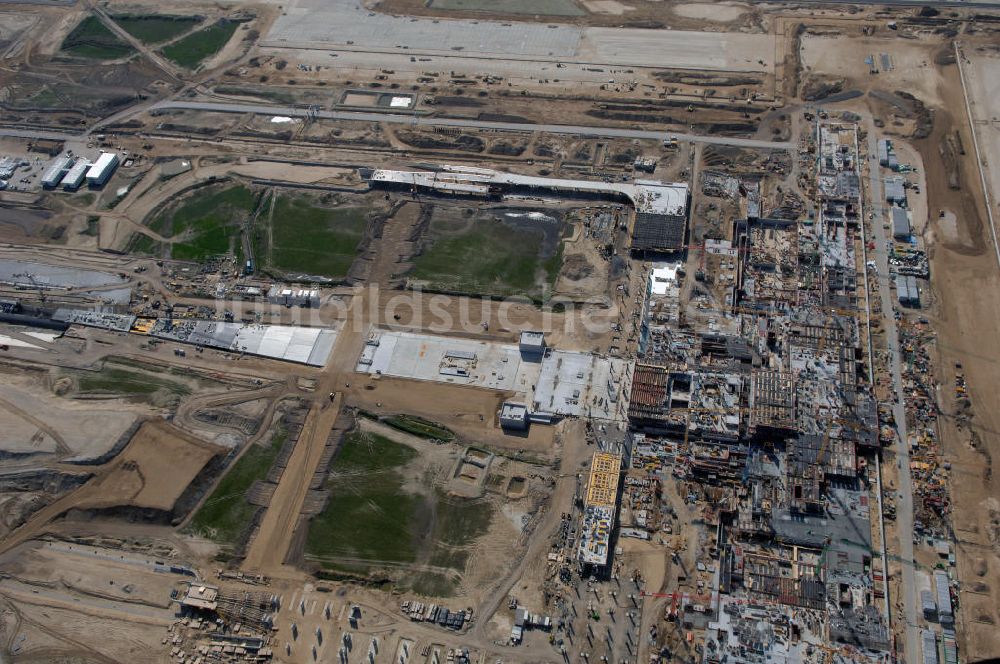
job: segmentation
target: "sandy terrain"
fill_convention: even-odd
[[[1000,494],[1000,483],[990,467],[1000,453],[995,432],[1000,431],[1000,402],[996,388],[1000,371],[1000,341],[993,332],[1000,323],[1000,301],[995,295],[1000,289],[1000,273],[992,235],[983,206],[983,196],[971,148],[960,164],[965,174],[962,191],[949,190],[936,153],[936,140],[954,124],[960,127],[963,142],[971,142],[964,108],[952,108],[923,147],[932,211],[939,208],[954,211],[958,241],[942,240],[935,250],[932,265],[933,285],[939,301],[933,325],[939,331],[941,402],[946,417],[942,419],[942,436],[955,479],[951,488],[954,502],[953,525],[957,541],[958,574],[962,584],[960,620],[965,656],[971,661],[996,655],[1000,642],[996,628],[1000,598],[1000,531],[1000,508],[995,497]],[[972,405],[969,425],[954,417],[961,412],[950,388],[958,371],[965,373]],[[957,67],[951,66],[941,92],[944,98],[962,99],[962,92]],[[984,107],[990,97],[979,96],[988,91],[981,80],[969,85],[979,113],[989,113]],[[979,61],[973,68],[973,82],[993,65]],[[989,133],[989,127],[977,124],[976,129]]]
[[[582,3],[587,10],[593,13],[620,16],[630,11],[634,11],[635,7],[613,0],[582,0]]]
[[[189,436],[162,420],[152,420],[141,427],[125,449],[110,465],[109,470],[81,489],[80,495],[72,496],[75,508],[88,509],[126,505],[157,510],[169,511],[188,485],[209,460],[224,450]]]
[[[527,450],[534,454],[547,454],[552,449],[553,427],[534,425],[526,436],[505,435],[495,420],[504,398],[502,394],[488,390],[383,377],[379,379],[357,376],[352,385],[371,385],[374,389],[358,389],[348,398],[349,402],[377,413],[399,412],[420,414],[428,419],[442,423],[464,439],[505,448]]]
[[[844,36],[835,34],[838,30],[828,30],[823,35],[803,34],[801,55],[804,76],[810,73],[818,73],[827,78],[847,78],[852,85],[879,87],[889,90],[902,90],[914,94],[929,104],[940,105],[942,100],[936,87],[936,76],[930,74],[934,52],[942,46],[939,40],[923,39],[897,39],[891,31],[884,30],[870,37],[851,36],[849,49],[845,47]],[[892,70],[872,77],[868,73],[868,65],[863,61],[869,56],[874,56],[876,63],[881,66],[879,53],[890,53]]]
[[[243,567],[252,572],[281,573],[292,544],[293,535],[300,523],[300,515],[310,484],[307,479],[314,475],[323,453],[328,436],[340,412],[343,398],[338,395],[335,401],[328,403],[325,399],[316,401],[310,410],[289,460],[244,560]],[[325,394],[327,387],[325,383],[318,391]]]
[[[381,52],[404,48],[414,55],[449,55],[449,49],[491,59],[549,62],[553,59],[589,62],[593,64],[650,67],[668,67],[733,71],[770,71],[774,65],[774,37],[770,35],[735,33],[716,34],[674,30],[667,39],[661,31],[631,28],[576,27],[556,24],[504,23],[483,20],[475,23],[446,20],[411,19],[370,12],[343,0],[318,4],[315,0],[295,0],[278,19],[261,44],[274,48],[313,48],[368,52],[371,59],[377,62]]]
[[[2,444],[4,449],[23,453],[32,452],[58,453],[80,459],[99,457],[110,449],[141,414],[149,414],[149,409],[114,401],[77,401],[59,398],[40,386],[36,377],[22,374],[18,376],[6,376],[0,387],[0,424],[5,432]],[[39,413],[45,413],[40,420]]]
[[[96,471],[94,478],[75,491],[56,501],[34,514],[29,521],[3,543],[3,551],[43,533],[50,522],[70,510],[100,510],[116,508],[136,508],[158,512],[170,512],[178,499],[201,470],[213,457],[224,452],[222,448],[198,440],[163,420],[150,420],[139,429],[122,452],[110,462]]]
[[[149,661],[150,654],[162,648],[160,641],[166,633],[166,619],[151,625],[127,611],[92,607],[75,600],[70,596],[43,600],[27,590],[1,590],[3,599],[0,603],[1,634],[11,646],[17,648],[18,661],[39,662],[72,661],[95,662],[128,662]],[[121,629],[123,620],[128,620],[128,629]]]
[[[1000,194],[1000,62],[1000,51],[983,48],[968,48],[962,50],[962,55],[967,59],[963,64],[962,70],[969,99],[969,103],[975,126],[979,149],[990,193],[990,201],[993,206],[994,224],[1000,209],[997,205]],[[968,177],[975,177],[975,173],[970,172]]]
[[[713,22],[730,22],[738,19],[750,9],[746,5],[723,2],[701,3],[680,4],[672,6],[670,11],[679,16]]]

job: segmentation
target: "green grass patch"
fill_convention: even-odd
[[[190,196],[175,206],[170,207],[159,214],[148,224],[149,229],[168,238],[178,238],[178,242],[172,244],[172,259],[200,261],[227,253],[230,249],[232,238],[239,234],[242,224],[252,212],[255,204],[255,196],[250,189],[243,185],[225,186],[198,189]],[[140,241],[140,247],[149,248],[145,241]]]
[[[446,575],[434,572],[422,572],[414,575],[409,581],[408,586],[413,592],[426,596],[433,597],[453,597],[458,587],[457,581]]]
[[[189,387],[181,383],[142,372],[106,363],[99,372],[80,372],[77,376],[77,394],[83,396],[112,395],[121,395],[129,397],[147,397],[157,392],[163,391],[178,396],[188,395],[191,391]]]
[[[131,15],[127,14],[112,16],[113,20],[123,29],[138,40],[148,45],[159,44],[171,40],[190,30],[200,23],[202,18],[194,16],[140,15]]]
[[[541,264],[546,276],[547,282],[550,286],[554,284],[562,267],[563,261],[564,244],[560,242],[556,251],[551,257],[542,260]]]
[[[164,248],[163,244],[144,234],[140,233],[134,233],[129,241],[128,249],[128,253],[133,254],[149,256],[161,256]]]
[[[266,445],[252,445],[228,470],[215,489],[198,510],[189,526],[191,531],[220,543],[231,544],[239,540],[252,520],[258,508],[246,501],[246,493],[255,482],[265,478],[287,438],[287,432],[281,429],[274,434]]]
[[[440,492],[437,497],[436,518],[433,537],[439,550],[446,550],[450,547],[465,547],[487,532],[493,515],[492,505],[484,501],[472,501],[449,497]]]
[[[310,524],[305,550],[309,554],[320,559],[324,567],[349,571],[364,571],[369,560],[373,565],[383,562],[413,562],[416,557],[416,541],[420,531],[416,518],[419,497],[403,492],[403,477],[398,470],[416,456],[416,450],[378,435],[356,431],[346,435],[332,466],[331,477],[326,486],[331,495],[328,505]]]
[[[86,227],[79,234],[91,237],[95,237],[99,236],[100,217],[98,216],[92,215],[87,217],[86,222]]]
[[[274,89],[263,87],[240,86],[234,85],[219,85],[214,88],[215,93],[222,95],[252,97],[271,101],[283,104],[294,104],[298,102],[298,98],[289,92],[284,91],[280,89]]]
[[[470,555],[469,546],[488,531],[494,512],[492,504],[486,501],[471,501],[450,497],[438,490],[411,492],[403,487],[407,484],[406,466],[418,456],[416,450],[376,434],[355,431],[346,435],[333,465],[326,487],[331,496],[328,505],[310,524],[305,550],[307,555],[317,560],[324,570],[363,576],[375,570],[388,570],[397,585],[428,595],[447,596],[453,593]],[[435,571],[407,571],[407,563],[425,563],[438,567],[451,569],[455,572],[446,574]]]
[[[65,107],[67,103],[66,97],[51,86],[45,85],[19,105],[23,107],[42,108],[58,108]]]
[[[224,47],[238,27],[242,22],[230,19],[221,19],[212,25],[191,34],[165,47],[161,51],[163,55],[178,65],[190,69],[195,69],[205,60],[216,54]]]
[[[453,440],[455,436],[453,432],[443,426],[416,416],[406,415],[397,415],[383,419],[384,423],[394,428],[417,436],[423,438],[440,440],[446,442]]]
[[[131,55],[135,52],[132,46],[118,37],[95,16],[87,16],[67,35],[61,46],[61,50],[68,55],[82,58],[98,60],[112,60]]]
[[[554,220],[523,223],[523,216],[515,222],[506,221],[505,212],[495,215],[490,213],[459,218],[450,209],[442,214],[435,213],[422,252],[415,260],[409,276],[434,290],[492,296],[524,296],[536,301],[543,300],[551,290],[562,263],[561,242],[558,231],[559,223]]]
[[[320,206],[309,196],[280,194],[275,202],[270,224],[271,247],[267,247],[267,230],[259,227],[255,235],[255,246],[259,247],[259,256],[269,256],[266,263],[269,268],[283,272],[341,279],[347,275],[357,255],[367,224],[365,208],[351,207],[330,208]]]

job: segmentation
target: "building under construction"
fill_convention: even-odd
[[[584,573],[603,578],[610,574],[613,548],[620,495],[620,480],[622,468],[622,459],[620,455],[597,451],[593,456],[583,504],[583,510],[577,554],[579,565]]]
[[[858,292],[860,191],[856,134],[852,125],[819,126],[816,132],[822,145],[815,165],[821,214],[810,220],[769,217],[760,185],[747,189],[747,216],[733,221],[725,251],[699,282],[711,286],[720,310],[686,316],[685,326],[662,325],[647,306],[643,352],[633,374],[628,416],[635,437],[629,478],[634,483],[683,483],[686,503],[698,505],[704,522],[715,527],[720,596],[701,612],[678,607],[685,623],[706,631],[706,662],[808,661],[798,639],[785,629],[791,624],[814,635],[813,643],[829,640],[831,651],[850,653],[851,661],[878,660],[890,647],[885,610],[886,578],[872,545],[874,479],[870,455],[879,447],[877,409],[866,369]],[[629,529],[646,529],[651,520],[643,510],[630,508]]]
[[[507,195],[537,195],[541,193],[579,199],[602,199],[628,202],[635,211],[632,233],[632,251],[645,253],[676,252],[682,250],[685,243],[690,202],[687,183],[666,183],[655,180],[638,179],[630,183],[563,179],[513,174],[490,169],[464,166],[442,165],[438,170],[404,171],[382,169],[362,171],[370,186],[426,194],[500,200]]]

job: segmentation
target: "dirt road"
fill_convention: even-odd
[[[274,575],[284,565],[309,487],[309,480],[316,471],[324,450],[327,438],[338,416],[343,403],[342,394],[337,394],[332,402],[317,399],[310,410],[301,433],[257,533],[252,542],[243,565],[246,570]]]
[[[940,431],[945,460],[951,463],[952,524],[957,558],[956,572],[961,583],[959,618],[960,647],[969,662],[995,655],[1000,644],[1000,636],[996,629],[1000,592],[996,579],[1000,569],[1000,554],[995,523],[1000,517],[1000,482],[991,469],[993,459],[1000,455],[997,433],[1000,429],[1000,402],[996,388],[1000,378],[1000,341],[995,332],[1000,326],[1000,269],[986,217],[982,187],[972,149],[959,161],[961,190],[951,189],[939,149],[947,136],[958,131],[965,145],[973,145],[964,108],[936,111],[933,135],[917,143],[926,171],[930,217],[928,225],[934,307],[927,315],[938,334],[937,380],[941,410]],[[962,99],[963,92],[956,65],[943,71],[940,95],[946,99]],[[972,404],[969,422],[954,400],[955,374],[964,373]],[[947,229],[937,213],[940,209],[954,214],[955,226]]]

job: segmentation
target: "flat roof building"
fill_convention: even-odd
[[[897,275],[896,280],[897,298],[901,305],[908,307],[919,308],[921,304],[919,288],[915,277],[906,275]]]
[[[197,609],[211,611],[215,611],[218,606],[218,588],[213,586],[191,584],[181,602],[182,606]]]
[[[544,333],[537,331],[521,331],[519,341],[519,349],[522,355],[533,355],[540,356],[544,354],[545,348]]]
[[[922,649],[922,658],[923,664],[938,664],[939,660],[936,633],[932,630],[926,629],[921,631]]]
[[[890,208],[890,212],[893,237],[897,239],[908,239],[911,234],[911,228],[907,212],[901,208],[894,206]]]
[[[119,159],[117,153],[107,152],[102,152],[101,154],[86,173],[86,178],[89,184],[93,186],[100,186],[106,183],[114,172],[118,165]]]
[[[890,203],[896,203],[905,204],[906,200],[906,195],[903,177],[897,176],[885,178],[884,184],[885,200]]]
[[[502,406],[500,413],[500,424],[502,429],[510,431],[522,431],[528,429],[528,410],[526,406],[519,404],[509,402],[505,402]]]
[[[65,191],[75,191],[81,186],[85,179],[86,175],[92,164],[86,159],[80,158],[62,179],[61,183]]]
[[[937,615],[937,607],[934,598],[934,593],[929,589],[922,589],[920,592],[920,600],[923,614],[925,619],[931,620],[935,620]]]
[[[71,168],[74,160],[68,156],[61,156],[56,158],[44,172],[41,182],[43,187],[48,189],[55,188],[68,172]]]
[[[949,625],[954,623],[954,618],[953,609],[950,592],[950,582],[947,571],[937,569],[934,573],[934,585],[937,601],[938,619],[940,623]]]
[[[590,505],[607,507],[615,505],[621,467],[621,456],[604,452],[597,452],[593,455],[586,499],[586,504]]]

